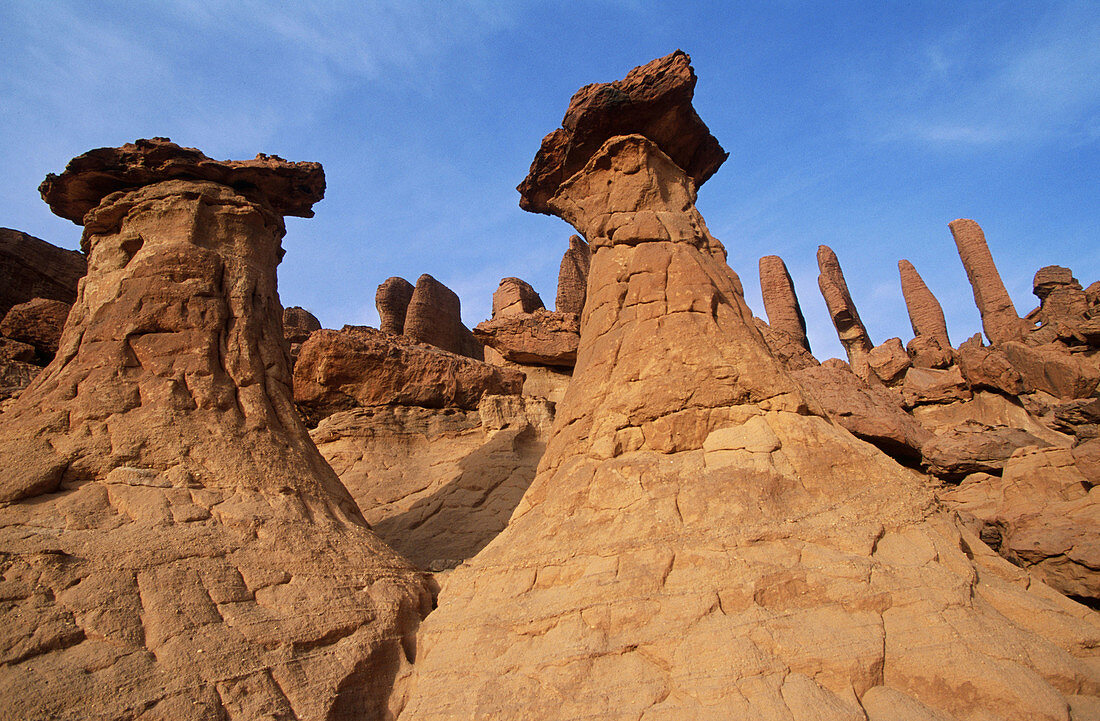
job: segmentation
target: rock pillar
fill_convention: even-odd
[[[559,270],[555,307],[558,312],[573,313],[580,314],[583,310],[586,295],[591,256],[591,250],[587,242],[577,235],[572,235],[569,239],[569,247],[563,256]]]
[[[401,277],[390,277],[377,287],[375,302],[380,320],[380,330],[397,335],[403,334],[405,330],[407,310],[414,291],[413,285]]]
[[[874,347],[852,301],[840,264],[834,252],[828,246],[820,245],[816,256],[819,267],[819,287],[827,305],[832,321],[847,355],[853,371],[866,381],[869,376],[868,361],[867,356]]]
[[[975,221],[968,219],[957,219],[950,222],[949,226],[973,290],[975,302],[980,312],[985,333],[991,343],[996,344],[1019,339],[1023,334],[1024,326],[1005,288],[988,247],[983,231]]]
[[[807,339],[805,321],[801,311],[791,277],[782,259],[774,254],[759,259],[759,270],[762,296],[769,323],[772,329],[784,332],[807,351],[811,350]]]

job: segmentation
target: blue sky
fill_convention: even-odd
[[[522,276],[552,305],[558,264],[571,230],[562,220],[521,212],[516,191],[544,135],[559,125],[571,94],[583,84],[621,78],[630,68],[681,47],[691,55],[698,77],[695,105],[731,157],[700,191],[699,207],[744,283],[749,304],[762,317],[756,262],[762,254],[779,254],[792,271],[817,357],[843,356],[816,286],[815,248],[823,242],[835,249],[873,341],[912,336],[898,282],[897,259],[909,258],[941,301],[956,345],[981,326],[946,223],[957,217],[974,217],[984,228],[1006,284],[1022,315],[1035,306],[1030,278],[1044,264],[1068,265],[1085,285],[1100,276],[1100,2],[794,2],[669,3],[416,0],[290,4],[249,1],[82,2],[11,0],[0,5],[0,128],[0,224],[75,248],[80,228],[51,215],[35,190],[42,177],[88,149],[161,134],[216,158],[247,158],[261,152],[324,163],[329,189],[312,220],[288,219],[287,254],[279,270],[281,299],[314,311],[326,327],[377,322],[372,296],[385,277],[431,274],[459,292],[468,326],[488,317],[492,291],[502,276]]]

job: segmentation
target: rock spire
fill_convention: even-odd
[[[583,310],[586,296],[588,278],[591,259],[591,251],[587,242],[577,235],[572,235],[569,239],[569,246],[563,256],[559,270],[555,309],[559,312],[580,314]]]
[[[762,295],[769,325],[775,330],[784,332],[807,351],[811,351],[806,334],[806,324],[800,308],[792,280],[785,264],[779,256],[769,255],[759,259],[759,271]]]
[[[865,381],[869,375],[867,356],[874,347],[862,322],[850,295],[840,264],[834,252],[828,246],[822,245],[818,247],[817,258],[820,273],[818,280],[820,290],[825,300],[832,321],[847,355],[853,371]]]
[[[1024,326],[1005,288],[988,247],[983,231],[976,221],[968,219],[957,219],[950,222],[949,226],[973,290],[975,302],[980,312],[985,333],[990,342],[996,344],[1019,339],[1023,332]]]

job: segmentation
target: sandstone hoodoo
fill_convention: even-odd
[[[407,312],[414,290],[414,286],[404,279],[399,277],[391,277],[378,286],[375,297],[375,301],[380,320],[379,329],[385,332],[400,335],[404,333]]]
[[[952,359],[951,345],[947,330],[945,318],[941,306],[913,265],[907,260],[902,259],[898,263],[902,292],[914,335],[907,348],[915,366],[920,367],[940,368],[948,366]]]
[[[429,344],[450,352],[479,360],[483,358],[482,346],[475,340],[470,330],[462,323],[460,299],[453,291],[430,275],[424,273],[418,280],[409,300],[403,327],[403,335],[414,341]]]
[[[818,280],[820,290],[824,298],[834,326],[848,357],[852,370],[860,377],[866,380],[870,371],[868,365],[868,355],[874,346],[870,339],[853,302],[836,255],[828,246],[822,245],[818,247],[817,258],[820,273]]]
[[[569,239],[569,246],[560,263],[555,304],[555,309],[559,312],[580,314],[583,310],[585,300],[591,257],[591,250],[586,241],[574,234]]]
[[[521,188],[524,207],[557,213],[584,234],[594,248],[577,364],[537,476],[500,536],[447,578],[436,609],[421,626],[416,663],[398,682],[392,702],[400,720],[465,718],[701,718],[868,719],[1089,718],[1098,709],[1100,624],[1093,611],[1069,600],[992,552],[975,533],[938,505],[927,477],[905,468],[827,420],[767,349],[726,264],[722,245],[710,235],[694,204],[699,177],[644,127],[615,125],[607,115],[634,113],[629,93],[614,109],[569,128],[573,135],[600,139],[556,176],[544,172],[560,146],[546,141]],[[662,133],[699,135],[690,92],[662,98],[649,112],[690,124],[661,126]],[[667,58],[631,71],[632,84],[660,87]]]
[[[810,352],[810,348],[806,334],[806,326],[789,272],[781,258],[773,255],[759,258],[759,274],[763,301],[768,318],[768,323],[773,330],[786,333],[793,342]]]
[[[317,163],[290,163],[269,155],[242,162],[215,161],[161,139],[87,152],[42,185],[43,195],[57,213],[84,225],[82,241],[90,267],[71,311],[55,359],[0,417],[0,529],[5,589],[0,614],[0,696],[12,718],[383,718],[389,681],[412,656],[414,632],[431,599],[425,580],[368,529],[356,504],[310,440],[294,409],[275,278],[286,213],[307,216],[324,191],[324,173]]]
[[[955,219],[948,224],[973,290],[974,298],[980,312],[984,330],[988,339],[995,344],[1015,340],[1022,335],[1024,326],[1009,296],[994,262],[981,227],[975,221],[968,219]]]

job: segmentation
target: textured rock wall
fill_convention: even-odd
[[[0,227],[0,319],[4,316],[12,306],[38,298],[46,298],[70,304],[75,302],[78,280],[86,274],[87,264],[82,252],[60,249],[47,242],[16,230]]]

